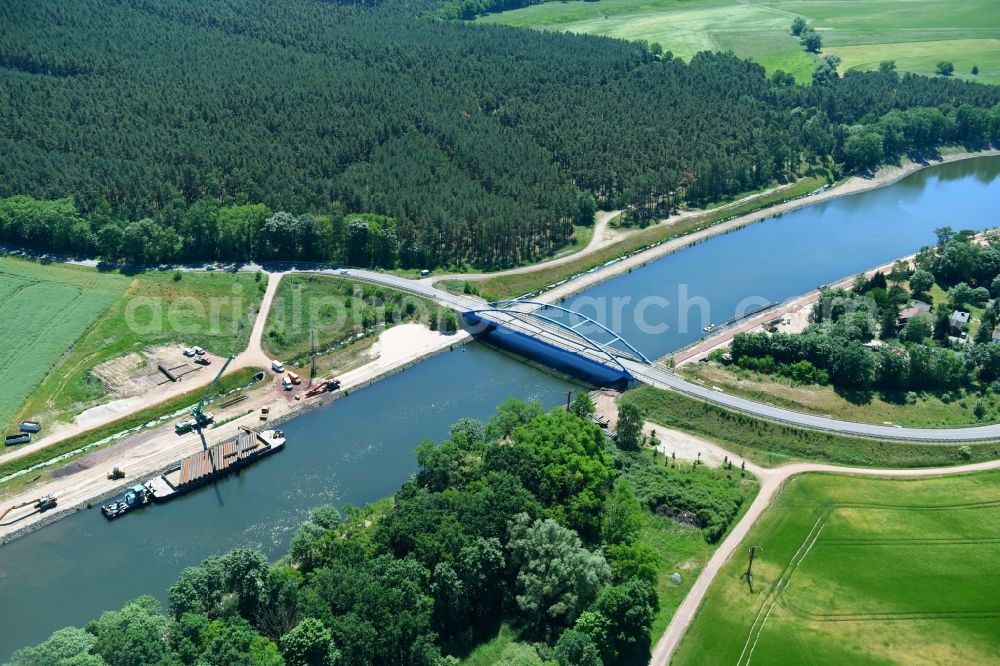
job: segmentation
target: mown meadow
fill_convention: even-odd
[[[686,60],[699,51],[733,51],[737,56],[753,58],[771,72],[778,69],[793,73],[801,84],[809,82],[817,56],[806,52],[788,32],[794,17],[802,16],[823,36],[824,52],[836,54],[843,60],[842,69],[877,69],[882,60],[895,60],[899,70],[934,76],[938,61],[953,61],[956,76],[989,83],[1000,83],[1000,17],[989,0],[953,3],[942,0],[841,2],[822,0],[801,0],[734,3],[723,0],[603,0],[599,2],[550,2],[485,17],[481,21],[533,28],[591,34],[660,43],[663,48]],[[978,67],[979,75],[971,75],[973,65]]]

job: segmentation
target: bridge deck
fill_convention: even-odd
[[[554,325],[548,324],[542,320],[532,319],[507,312],[491,311],[476,313],[479,317],[501,325],[521,334],[538,339],[543,342],[553,346],[578,355],[594,362],[619,369],[621,368],[605,355],[586,344],[581,340],[568,336],[565,331]],[[638,361],[618,350],[613,348],[606,348],[609,354]]]

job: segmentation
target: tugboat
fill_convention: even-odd
[[[144,506],[149,503],[150,499],[149,491],[143,485],[139,484],[132,487],[121,497],[106,505],[102,506],[101,511],[108,520],[113,520],[120,517],[132,510]]]

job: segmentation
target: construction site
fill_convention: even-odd
[[[154,369],[163,380],[154,380],[149,361],[131,375],[158,382],[159,391],[188,383],[187,390],[207,385],[199,402],[178,416],[141,430],[109,446],[98,448],[77,457],[47,474],[38,473],[14,495],[0,499],[0,510],[7,509],[7,503],[18,504],[50,495],[58,498],[58,509],[50,511],[36,511],[26,515],[14,511],[0,522],[0,543],[6,542],[56,519],[67,512],[85,509],[121,495],[136,484],[168,472],[189,456],[202,455],[218,444],[235,440],[242,432],[269,430],[302,410],[319,406],[398,371],[429,355],[444,351],[467,339],[466,335],[446,336],[415,324],[403,324],[387,330],[380,335],[369,362],[335,378],[313,377],[309,367],[290,373],[299,379],[295,382],[283,366],[280,373],[271,367],[271,361],[259,353],[251,356],[254,360],[269,362],[255,364],[262,379],[249,388],[220,398],[213,395],[213,387],[221,372],[246,363],[248,351],[232,360],[212,356],[212,363],[198,371],[176,366],[193,364],[178,346],[174,365],[163,364],[169,372],[185,372],[179,382],[170,382],[159,368]],[[201,427],[177,428],[180,423],[200,419],[204,421]],[[8,456],[37,445],[33,443],[5,452]],[[116,467],[122,476],[111,474]]]

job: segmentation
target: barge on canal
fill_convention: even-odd
[[[154,502],[163,502],[235,471],[283,447],[286,439],[281,431],[275,429],[258,432],[248,428],[242,428],[235,439],[216,445],[185,458],[175,467],[147,482],[145,486]]]

